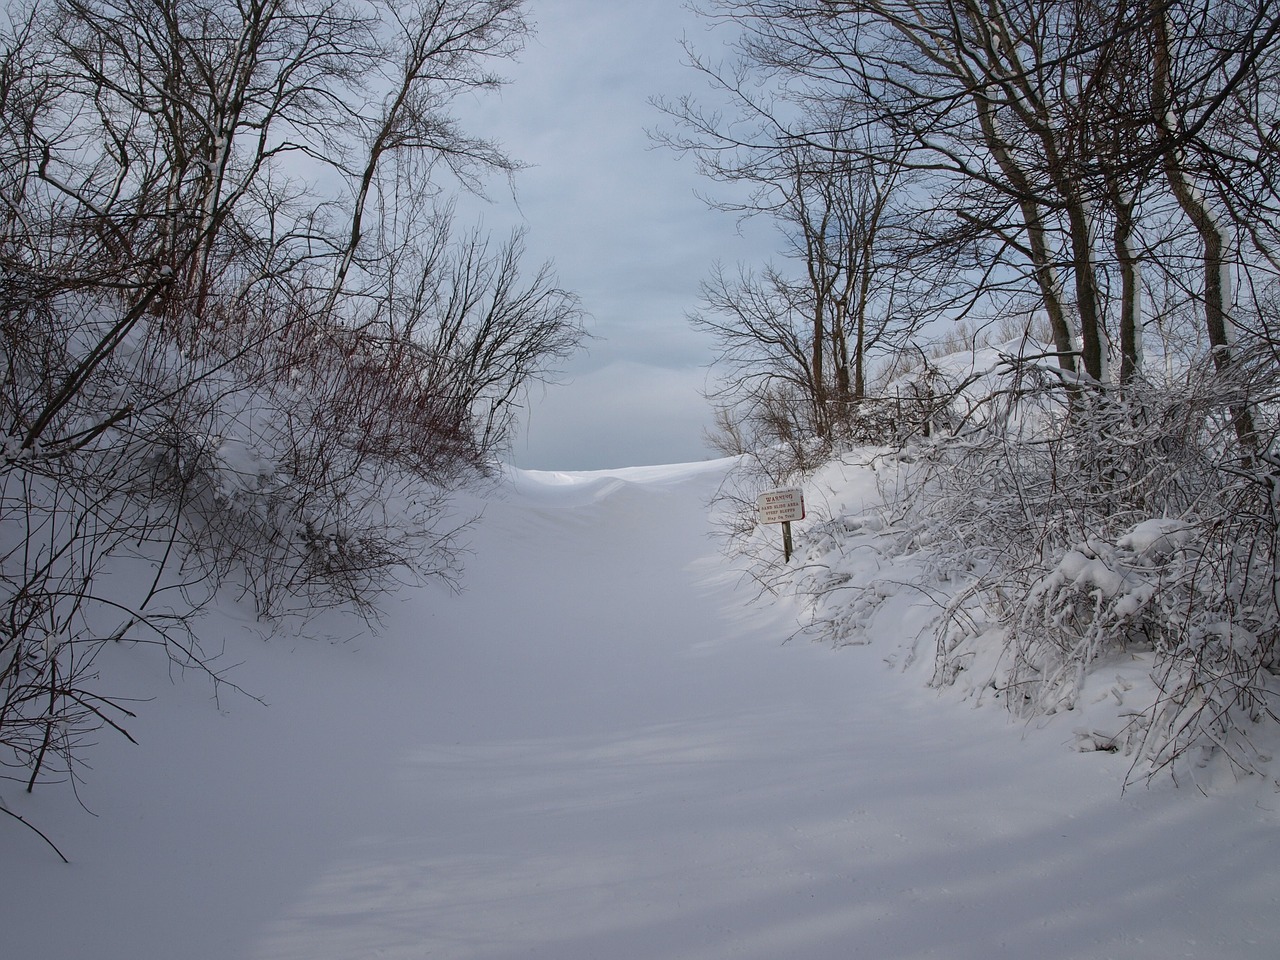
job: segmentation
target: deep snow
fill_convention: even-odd
[[[268,641],[251,619],[225,607],[206,621],[206,635],[224,639],[232,677],[267,706],[225,689],[215,703],[201,677],[174,678],[152,649],[113,648],[103,668],[114,694],[139,697],[135,747],[104,733],[80,792],[90,817],[65,787],[48,785],[29,798],[15,782],[0,782],[3,801],[47,830],[73,862],[67,867],[21,825],[0,820],[0,956],[30,960],[335,960],[403,958],[571,960],[845,958],[1273,958],[1280,943],[1280,794],[1259,778],[1206,790],[1161,781],[1122,789],[1129,762],[1113,754],[1073,752],[1069,724],[1015,725],[997,704],[978,707],[926,689],[919,669],[897,669],[904,642],[881,619],[872,644],[837,648],[793,638],[800,612],[791,600],[758,594],[709,539],[708,503],[729,466],[726,462],[568,474],[511,471],[486,500],[459,596],[434,585],[402,592],[377,632],[332,615]]]

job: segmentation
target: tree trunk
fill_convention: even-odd
[[[1113,185],[1111,199],[1115,220],[1113,232],[1113,246],[1121,274],[1122,285],[1120,322],[1121,354],[1120,380],[1127,384],[1139,375],[1142,366],[1140,261],[1132,243],[1134,229],[1133,210],[1134,200],[1120,185]]]
[[[982,132],[988,148],[1013,189],[1028,237],[1033,271],[1050,324],[1061,368],[1073,373],[1077,371],[1075,346],[1069,319],[1062,302],[1061,289],[1050,255],[1046,235],[1046,228],[1037,203],[1032,198],[1033,194],[1028,176],[1018,165],[1007,145],[997,133],[991,102],[978,93],[975,100]]]
[[[1173,109],[1172,50],[1163,0],[1153,0],[1151,9],[1153,69],[1152,76],[1152,98],[1153,118],[1161,146],[1162,169],[1179,206],[1195,228],[1202,244],[1204,319],[1213,365],[1219,374],[1229,374],[1235,366],[1227,310],[1226,250],[1227,240],[1203,193],[1192,183],[1183,165],[1183,154],[1178,142],[1179,123]],[[1249,456],[1259,448],[1252,413],[1247,404],[1234,404],[1230,409],[1238,441]]]

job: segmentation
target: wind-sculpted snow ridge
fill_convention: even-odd
[[[508,465],[502,466],[502,476],[508,488],[523,498],[549,505],[574,506],[601,500],[626,487],[661,488],[711,474],[722,475],[732,463],[730,458],[680,464],[635,466],[583,471],[560,471],[524,469]]]

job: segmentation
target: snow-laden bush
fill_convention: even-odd
[[[751,569],[768,590],[794,592],[806,602],[811,631],[832,643],[873,642],[887,634],[905,637],[906,650],[886,651],[887,658],[929,664],[929,682],[979,700],[998,699],[1019,718],[1058,716],[1070,723],[1078,749],[1124,751],[1140,776],[1220,753],[1239,769],[1258,770],[1276,725],[1275,698],[1280,691],[1280,589],[1276,463],[1261,438],[1273,436],[1279,370],[1265,354],[1240,363],[1230,381],[1203,368],[1166,388],[1142,382],[1100,389],[1067,378],[1049,361],[990,352],[933,379],[935,391],[950,390],[951,408],[933,416],[950,427],[891,447],[859,448],[804,476],[761,477],[748,459],[738,480],[737,544],[752,557]],[[752,529],[753,492],[779,482],[804,482],[811,516],[796,528],[796,556],[783,567],[772,530]],[[1241,449],[1232,423],[1234,412],[1248,398],[1261,439],[1257,450]]]
[[[1143,664],[1152,682],[1150,702],[1128,708],[1111,730],[1082,730],[1082,744],[1134,751],[1135,769],[1159,770],[1195,749],[1223,749],[1240,768],[1255,769],[1255,754],[1247,745],[1253,724],[1273,719],[1280,612],[1277,608],[1275,474],[1264,453],[1240,449],[1230,425],[1241,398],[1273,395],[1278,373],[1270,358],[1260,357],[1229,383],[1207,372],[1165,389],[1141,382],[1102,390],[1064,381],[1054,369],[1013,363],[988,402],[965,419],[965,427],[916,450],[903,496],[914,546],[931,550],[937,570],[973,570],[938,619],[934,683],[963,683],[995,693],[1018,715],[1039,715],[1079,709],[1097,671],[1122,659]],[[1271,434],[1267,405],[1255,404],[1255,420]]]
[[[194,550],[193,559],[216,579],[234,578],[265,615],[279,612],[285,604],[310,608],[340,603],[371,611],[383,584],[399,568],[412,577],[449,574],[454,564],[449,534],[439,523],[446,489],[487,468],[462,411],[441,397],[402,356],[413,351],[413,343],[379,340],[313,319],[294,319],[285,330],[259,329],[257,348],[246,356],[230,356],[216,337],[200,345],[199,376],[192,376],[191,359],[171,353],[177,381],[187,385],[148,412],[155,425],[146,455],[148,471],[135,495],[152,504],[171,505],[181,512],[181,536]],[[154,349],[140,351],[154,362]]]

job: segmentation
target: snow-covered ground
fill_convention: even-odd
[[[22,960],[420,960],[627,960],[999,958],[1185,958],[1261,960],[1280,950],[1280,794],[1260,777],[1203,790],[1162,780],[1122,789],[1130,761],[1114,754],[1076,752],[1065,720],[1018,726],[996,703],[979,707],[927,689],[921,669],[901,670],[903,638],[882,613],[870,645],[837,647],[793,639],[800,611],[791,600],[758,595],[709,540],[708,503],[727,469],[726,462],[581,474],[511,472],[485,502],[460,596],[435,586],[403,591],[377,633],[334,616],[265,643],[263,628],[225,608],[205,621],[206,636],[224,638],[233,678],[267,705],[225,689],[215,703],[201,677],[172,678],[153,650],[114,648],[103,668],[109,693],[145,698],[131,727],[140,747],[103,734],[79,793],[91,817],[65,787],[49,786],[29,798],[15,782],[0,782],[3,801],[47,830],[72,861],[68,867],[21,825],[0,819],[0,956]]]

